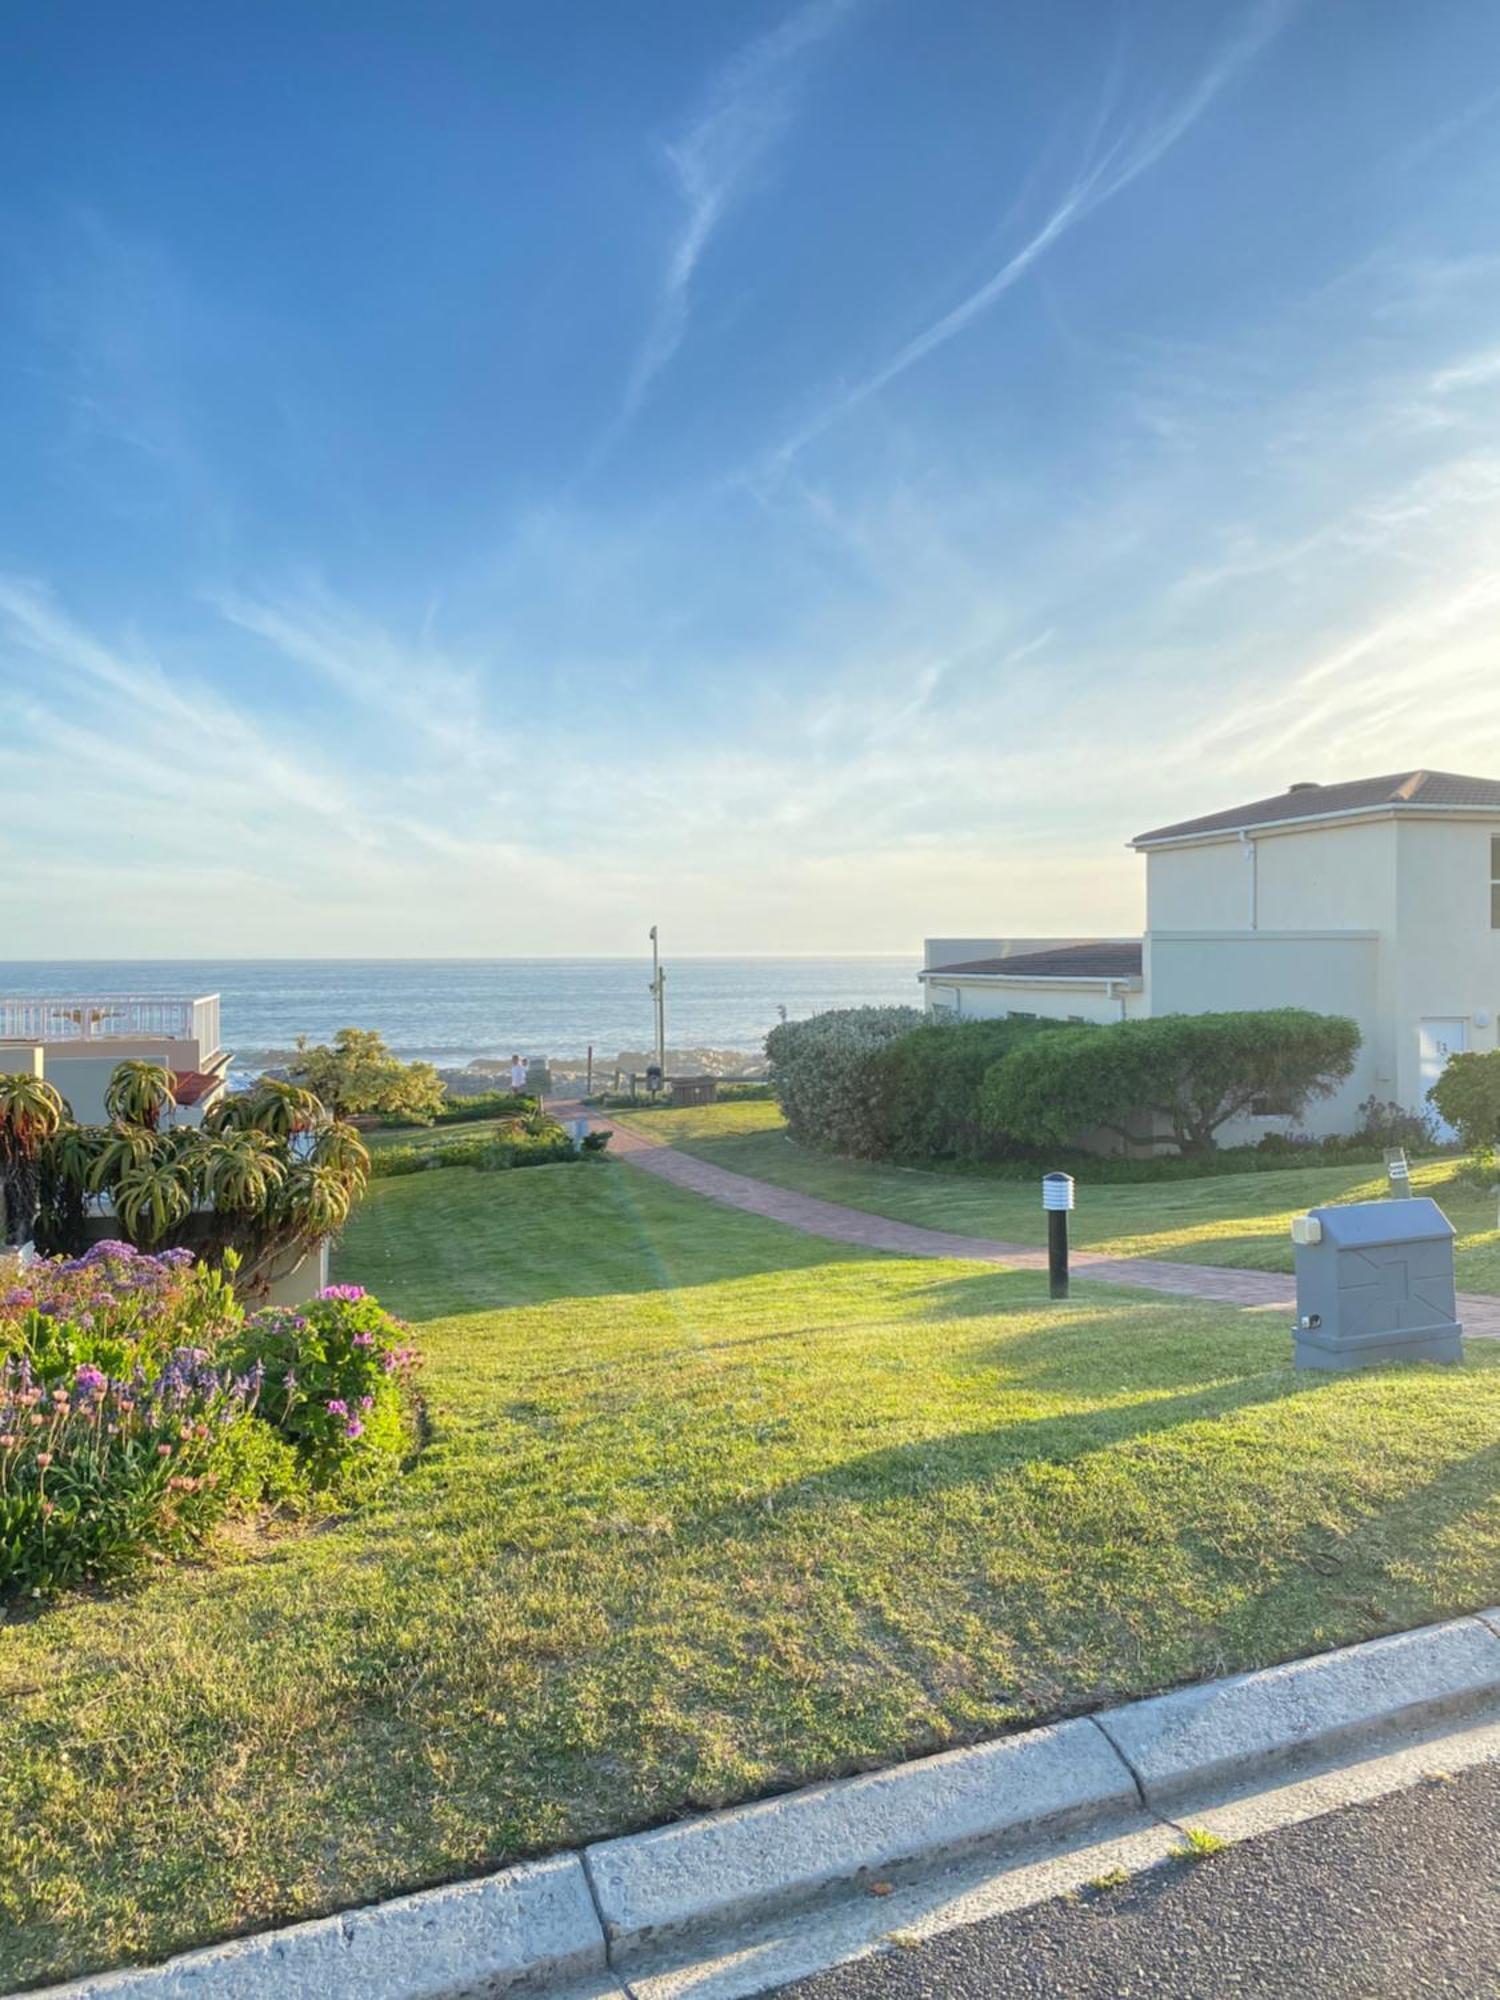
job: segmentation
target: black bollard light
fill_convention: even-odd
[[[1066,1299],[1069,1293],[1069,1247],[1068,1214],[1074,1205],[1074,1180],[1069,1174],[1054,1171],[1044,1175],[1042,1183],[1043,1204],[1048,1220],[1049,1293],[1052,1299]]]

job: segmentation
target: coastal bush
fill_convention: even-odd
[[[1026,1144],[1066,1144],[1093,1127],[1130,1139],[1140,1137],[1161,1120],[1182,1156],[1212,1154],[1221,1125],[1267,1101],[1288,1115],[1298,1116],[1311,1100],[1328,1096],[1350,1074],[1362,1039],[1354,1021],[1297,1009],[1164,1016],[1097,1027],[1069,1027],[1024,1041],[988,1071],[981,1092],[982,1116],[994,1136]]]
[[[869,1073],[883,1154],[894,1158],[976,1160],[1015,1150],[1005,1137],[987,1128],[980,1113],[980,1093],[987,1070],[1023,1041],[1063,1024],[1040,1019],[1011,1017],[967,1022],[930,1021],[884,1045],[874,1054]]]
[[[924,1016],[915,1008],[896,1006],[835,1010],[778,1026],[767,1035],[766,1048],[771,1080],[792,1137],[806,1144],[861,1157],[880,1157],[887,1143],[880,1102],[876,1058],[886,1046],[923,1025]]]
[[[345,1500],[366,1495],[389,1480],[416,1443],[416,1407],[411,1385],[417,1358],[408,1329],[359,1286],[334,1285],[298,1308],[264,1308],[246,1323],[229,1350],[234,1365],[259,1380],[259,1415],[294,1451],[309,1489]]]
[[[290,1082],[310,1091],[340,1119],[368,1112],[406,1118],[421,1124],[431,1123],[445,1102],[445,1087],[435,1067],[427,1062],[403,1062],[390,1051],[379,1031],[349,1027],[339,1030],[331,1044],[309,1045],[305,1037],[296,1039],[297,1054],[286,1070]]]

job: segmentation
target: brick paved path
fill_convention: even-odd
[[[809,1233],[865,1248],[918,1257],[961,1258],[1041,1271],[1047,1266],[1045,1249],[931,1229],[826,1201],[733,1172],[678,1151],[665,1142],[596,1117],[592,1123],[612,1130],[611,1153],[669,1182],[727,1206],[763,1216]],[[1290,1313],[1296,1300],[1291,1275],[1143,1258],[1121,1258],[1075,1248],[1070,1261],[1075,1275],[1172,1295]],[[1500,1297],[1460,1293],[1459,1310],[1466,1334],[1500,1339]]]

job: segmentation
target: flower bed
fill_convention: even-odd
[[[226,1513],[270,1503],[309,1504],[363,1497],[396,1472],[416,1440],[413,1351],[403,1326],[357,1288],[332,1287],[296,1313],[268,1310],[247,1318],[227,1275],[194,1263],[183,1249],[150,1256],[108,1240],[77,1259],[39,1260],[0,1294],[0,1596],[49,1592],[113,1579],[198,1545]]]

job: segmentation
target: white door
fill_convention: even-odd
[[[1434,1107],[1427,1101],[1426,1092],[1435,1083],[1452,1056],[1467,1051],[1468,1021],[1459,1018],[1425,1019],[1420,1022],[1420,1086],[1422,1101],[1420,1108],[1429,1113],[1437,1126],[1441,1137],[1449,1139],[1457,1136],[1438,1115]]]

